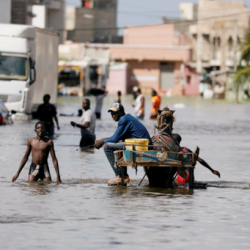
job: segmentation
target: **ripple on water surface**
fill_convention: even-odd
[[[16,122],[13,126],[0,126],[1,162],[0,188],[1,192],[0,221],[0,238],[2,249],[45,249],[160,249],[164,248],[179,249],[189,248],[196,249],[249,249],[250,244],[249,215],[249,183],[250,169],[247,161],[250,150],[249,137],[249,121],[248,108],[243,105],[188,105],[184,108],[178,109],[175,114],[177,119],[174,132],[181,134],[183,139],[182,144],[193,150],[197,145],[201,148],[200,156],[206,160],[210,165],[222,174],[220,179],[198,164],[195,171],[196,180],[208,182],[208,188],[204,190],[189,190],[184,186],[178,189],[171,189],[149,188],[147,180],[144,180],[141,186],[137,186],[144,174],[141,168],[136,176],[133,170],[129,169],[131,181],[128,187],[107,187],[107,180],[114,176],[102,150],[79,150],[80,130],[69,126],[71,120],[78,121],[78,117],[59,117],[61,129],[57,134],[54,141],[63,183],[27,183],[28,171],[31,159],[27,163],[15,184],[10,182],[19,165],[27,144],[27,139],[34,136],[34,121],[23,123]],[[112,135],[117,125],[110,117],[108,113],[104,111],[102,121],[97,121],[96,133],[98,139]],[[69,113],[76,112],[80,105],[80,99],[68,99],[60,99],[59,113]],[[146,119],[144,123],[148,130],[152,130],[154,122]],[[53,180],[56,180],[52,162],[50,157],[49,164]],[[129,105],[125,105],[126,112],[133,112]],[[103,110],[107,110],[109,104],[104,104]]]

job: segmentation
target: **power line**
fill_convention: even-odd
[[[177,20],[167,24],[184,24],[182,23],[191,24],[192,22],[196,22],[209,20],[219,18],[235,16],[244,14],[248,14],[249,12],[250,11],[246,11],[242,12],[233,14],[218,16],[210,17],[201,19],[185,20]],[[81,31],[88,30],[101,30],[105,29],[109,30],[116,29],[118,30],[127,28],[127,26],[122,26],[124,27],[108,27],[90,28],[83,28],[73,29],[76,30],[83,30]],[[143,27],[150,26],[151,25],[140,25],[138,26],[130,26],[133,27]],[[57,31],[63,31],[63,29],[57,29]],[[227,19],[223,21],[232,21]],[[159,25],[158,23],[157,25]]]
[[[151,16],[160,17],[164,16],[164,13],[160,14],[152,14],[154,13],[150,14],[137,12],[129,12],[119,11],[116,13],[121,14],[129,15],[142,16]]]
[[[204,21],[212,19],[227,17],[240,15],[244,14],[248,14],[249,13],[249,9],[248,11],[246,11],[238,13],[225,15],[217,16],[210,17],[206,18],[198,19],[199,18],[191,20],[179,21],[179,20],[175,22],[171,23],[172,24],[184,23],[187,22],[185,23]]]
[[[130,5],[122,3],[119,4],[124,5],[134,7],[141,9],[142,9],[152,12],[152,11],[155,12],[162,12],[162,10],[159,10],[149,9],[139,6]],[[179,13],[179,11],[163,11],[166,13],[170,12],[172,13],[176,12],[174,13]]]
[[[175,11],[173,10],[169,11],[161,10],[151,9],[139,6],[132,5],[125,3],[127,4],[123,3],[120,3],[121,5],[134,7],[139,9],[142,10],[140,9],[146,10],[152,12],[162,12],[164,11],[166,13],[180,13],[180,11]],[[215,9],[203,10],[199,10],[200,13],[200,11],[205,12],[216,11],[220,11],[222,10],[217,8]]]
[[[181,12],[171,11],[167,11],[153,10],[142,7],[137,6],[128,4],[120,3],[121,5],[125,5],[142,9],[152,12],[148,14],[146,13],[148,12],[134,11],[117,11],[115,12],[119,15],[123,15],[142,16],[148,16],[152,17],[161,18],[163,17],[168,18],[170,14],[171,16],[172,14],[173,18],[177,15],[174,14]],[[185,22],[190,22],[198,20],[198,21],[203,19],[195,19],[197,20],[184,21],[180,21],[178,20],[170,22],[168,23],[175,24],[182,24]],[[202,13],[206,13],[211,12],[221,11],[221,9],[211,9],[207,10],[201,10],[198,12]],[[65,5],[69,3],[71,3],[70,2],[62,0],[57,0],[60,2]],[[160,12],[162,14],[156,14],[156,12]],[[126,27],[121,27],[118,29],[123,29]],[[102,11],[106,11],[104,10],[99,10]],[[112,28],[115,29],[115,28],[116,27]],[[234,13],[233,15],[235,15]]]
[[[160,14],[169,13],[180,13],[180,11],[174,11],[158,10],[143,8],[138,6],[121,3],[121,5],[124,5],[139,8],[138,11],[123,11],[117,11],[117,13],[120,13],[125,14],[123,13],[132,14],[136,14],[134,15],[143,14],[148,15],[147,12],[152,12],[149,14],[158,13],[162,13]],[[221,11],[221,9],[215,8],[217,9],[202,10],[198,11],[203,13],[205,12],[208,12]],[[70,4],[70,2],[69,1],[57,0],[60,2],[65,5],[66,4]],[[147,11],[139,11],[139,10],[143,9]],[[103,9],[99,11],[105,11]],[[80,6],[77,8],[81,8]],[[94,10],[98,10],[100,9],[96,9]],[[73,1],[72,4],[74,4]],[[87,7],[86,9],[88,9]]]

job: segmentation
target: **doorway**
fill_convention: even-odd
[[[174,83],[174,63],[165,62],[161,62],[160,65],[160,89],[162,90],[173,89]]]

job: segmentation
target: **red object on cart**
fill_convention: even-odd
[[[186,179],[182,177],[178,174],[176,179],[177,181],[177,183],[189,183],[189,172],[187,172],[187,178]]]

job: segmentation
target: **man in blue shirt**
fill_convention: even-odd
[[[120,170],[115,167],[114,162],[114,151],[118,150],[122,150],[124,145],[124,140],[128,138],[140,138],[149,139],[150,142],[149,145],[152,145],[151,139],[149,134],[143,124],[134,117],[129,114],[125,114],[124,107],[118,103],[114,103],[107,112],[111,112],[111,115],[114,121],[118,122],[118,126],[116,131],[112,137],[100,139],[95,142],[95,148],[100,149],[104,144],[104,151],[108,160],[109,160],[111,166],[116,175],[116,177],[108,181],[108,184],[113,185],[118,185],[122,183],[122,177],[125,184],[127,184],[130,180],[125,167]]]

